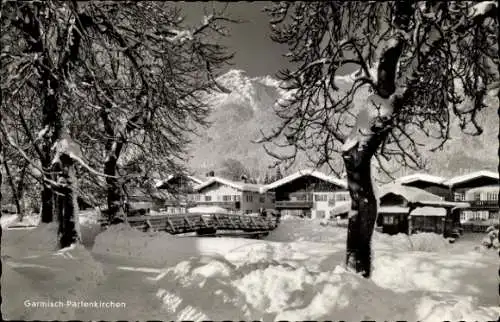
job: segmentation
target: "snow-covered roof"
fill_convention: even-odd
[[[478,187],[470,189],[466,191],[466,194],[469,194],[481,192],[489,192],[498,193],[500,190],[500,185],[487,185],[489,186]]]
[[[388,184],[380,187],[379,193],[379,197],[381,198],[388,194],[392,193],[393,194],[398,195],[404,198],[409,202],[430,201],[439,201],[443,200],[443,198],[434,194],[428,192],[422,189],[416,188],[417,187],[405,186],[397,183]]]
[[[434,184],[443,185],[446,180],[446,178],[438,176],[436,176],[424,173],[417,173],[405,176],[396,179],[395,181],[402,184],[406,184],[418,181],[421,181],[430,183]]]
[[[382,206],[378,208],[378,213],[391,213],[389,214],[395,213],[399,214],[400,213],[407,213],[409,212],[409,208],[408,207],[394,206]]]
[[[347,181],[339,179],[333,176],[327,175],[319,171],[312,169],[305,169],[296,172],[292,174],[274,182],[263,187],[265,190],[269,190],[274,189],[278,187],[293,181],[301,177],[306,176],[312,176],[324,181],[328,182],[343,188],[347,188]]]
[[[262,192],[263,188],[263,186],[258,184],[252,184],[238,181],[234,181],[219,177],[210,177],[210,179],[194,187],[194,190],[197,191],[201,190],[215,183],[218,183],[231,187],[240,191]]]
[[[167,177],[167,178],[162,180],[158,180],[155,185],[156,188],[158,188],[162,186],[172,180],[174,178],[179,176],[177,175],[172,175],[172,174]],[[187,175],[186,178],[187,178],[192,181],[193,181],[194,184],[202,184],[204,181],[193,176]]]
[[[478,171],[463,175],[454,177],[444,182],[446,184],[450,186],[453,186],[458,184],[463,183],[476,179],[483,177],[499,180],[499,176],[498,172],[496,172],[485,170],[480,170],[482,171]]]
[[[470,207],[470,204],[466,202],[458,202],[439,200],[441,201],[428,201],[416,202],[416,204],[426,205],[428,206],[437,207],[456,208],[466,208]]]
[[[435,207],[419,207],[415,209],[410,213],[410,216],[414,216],[439,217],[445,217],[447,213],[446,209],[445,208]]]
[[[381,187],[380,190],[379,199],[389,194],[393,194],[398,195],[406,199],[410,203],[417,205],[422,205],[436,207],[463,208],[466,208],[470,206],[470,204],[465,202],[457,202],[445,201],[444,198],[415,187],[406,186],[399,184],[391,183],[393,184],[388,184]]]

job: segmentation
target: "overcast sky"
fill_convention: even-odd
[[[190,24],[201,20],[204,15],[204,8],[209,9],[209,13],[213,7],[220,9],[227,5],[227,15],[233,18],[239,18],[249,21],[244,23],[231,25],[231,36],[223,40],[223,44],[227,45],[231,51],[235,51],[235,56],[233,61],[234,65],[227,68],[230,69],[243,69],[251,76],[275,75],[279,70],[288,66],[287,61],[282,55],[286,52],[287,47],[274,43],[270,38],[270,29],[269,20],[267,14],[262,11],[264,7],[269,6],[272,2],[265,1],[245,2],[241,1],[239,2],[179,2],[175,4],[184,10],[183,12],[186,17],[186,22]]]

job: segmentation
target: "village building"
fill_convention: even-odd
[[[189,208],[194,206],[195,192],[194,187],[203,183],[203,181],[193,176],[178,174],[168,176],[166,179],[158,181],[155,185],[157,190],[152,196],[154,203],[155,209],[159,211],[174,214],[180,214],[187,213]]]
[[[263,185],[247,183],[245,180],[239,181],[234,181],[219,177],[213,176],[205,182],[194,187],[193,203],[198,206],[212,206],[224,208],[229,212],[234,213],[248,214],[253,213],[260,213],[266,210],[273,210],[275,200],[274,193],[263,191]]]
[[[499,174],[491,171],[482,170],[464,175],[458,176],[450,179],[445,182],[450,188],[456,201],[466,201],[470,206],[460,210],[460,223],[484,221],[498,221],[499,215],[499,205],[498,201],[499,189]]]
[[[345,181],[312,169],[307,169],[299,171],[265,186],[264,190],[274,192],[276,199],[276,209],[282,216],[289,215],[309,218],[326,219],[333,218],[341,215],[346,216],[350,208],[350,198]]]
[[[438,196],[445,198],[446,200],[450,200],[451,195],[449,186],[445,183],[447,178],[432,175],[424,173],[416,173],[410,175],[404,176],[396,179],[395,182],[405,186],[413,187],[421,189]]]
[[[382,232],[390,234],[394,234],[401,233],[410,234],[418,232],[433,232],[448,235],[459,226],[458,220],[456,220],[459,209],[469,205],[465,203],[446,201],[444,197],[433,194],[422,189],[403,185],[397,183],[393,183],[381,187],[379,195],[379,201],[377,225],[382,227]]]

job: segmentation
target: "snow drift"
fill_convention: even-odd
[[[368,280],[343,269],[346,229],[337,227],[323,227],[313,220],[286,220],[263,241],[237,238],[180,238],[161,233],[143,233],[122,225],[112,227],[98,236],[93,250],[97,252],[142,258],[148,263],[163,264],[164,269],[160,269],[156,275],[147,277],[158,288],[154,299],[161,302],[167,318],[177,320],[233,319],[276,320],[313,320],[337,318],[347,320],[369,319],[380,320],[389,319],[432,321],[445,319],[462,320],[494,320],[500,313],[497,303],[495,273],[498,265],[495,257],[463,247],[457,252],[457,244],[450,244],[439,235],[429,234],[391,236],[375,233],[373,241],[374,255],[373,279]]]
[[[89,251],[79,244],[57,251],[57,223],[50,224],[41,224],[34,229],[26,230],[6,231],[2,237],[2,262],[3,266],[2,279],[2,312],[7,319],[34,320],[69,320],[75,318],[75,309],[67,306],[58,308],[27,307],[25,301],[33,302],[80,301],[104,279],[104,273],[101,264],[93,259]]]

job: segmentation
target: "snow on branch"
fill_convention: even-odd
[[[70,137],[66,135],[65,137],[55,143],[52,148],[56,152],[52,161],[52,164],[59,162],[61,156],[66,155],[73,160],[77,162],[84,168],[91,173],[98,176],[110,178],[117,178],[116,176],[112,176],[99,172],[91,167],[83,160],[81,151],[79,147]]]
[[[478,3],[471,8],[471,14],[470,16],[474,19],[481,17],[487,16],[493,13],[494,10],[498,10],[498,2],[496,1],[483,1],[479,3]]]

